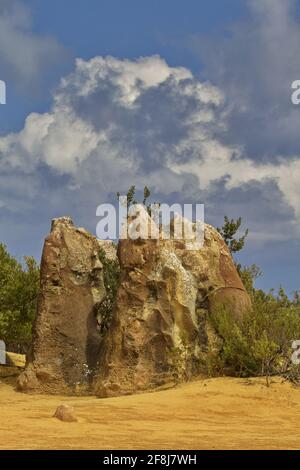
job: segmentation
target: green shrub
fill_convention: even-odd
[[[6,342],[7,349],[18,352],[26,352],[31,342],[32,325],[36,314],[36,305],[39,286],[39,270],[35,261],[33,258],[25,257],[25,268],[7,252],[6,247],[0,243],[0,338]]]
[[[238,321],[234,319],[227,307],[221,305],[211,320],[216,331],[223,341],[219,355],[219,369],[221,360],[223,372],[228,375],[239,376],[266,376],[268,384],[270,375],[281,375],[295,378],[296,367],[292,363],[291,359],[293,351],[291,346],[293,341],[300,339],[300,307],[288,299],[282,288],[277,297],[271,293],[267,294],[262,291],[254,291],[252,297],[253,307]]]

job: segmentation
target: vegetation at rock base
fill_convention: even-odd
[[[22,353],[26,352],[31,342],[31,337],[32,327],[36,312],[36,305],[39,288],[39,269],[34,259],[29,257],[24,257],[25,267],[10,255],[4,245],[0,243],[0,338],[4,340],[8,349],[13,351]]]
[[[211,358],[214,362],[214,375],[222,374],[245,377],[250,376],[266,376],[268,385],[270,375],[280,375],[298,381],[300,377],[300,368],[292,363],[292,344],[295,339],[300,338],[300,304],[298,299],[289,300],[282,288],[276,296],[272,293],[267,294],[260,290],[252,290],[252,308],[239,320],[233,320],[225,305],[221,305],[211,320],[216,331],[221,338],[221,347],[216,357]]]
[[[266,376],[267,386],[271,375],[280,375],[296,382],[300,382],[300,366],[291,363],[293,351],[292,346],[293,341],[300,339],[300,294],[296,292],[291,300],[281,286],[277,294],[272,290],[267,293],[254,287],[255,280],[262,274],[258,266],[254,264],[247,267],[236,264],[240,276],[252,302],[252,309],[239,320],[234,320],[226,305],[220,305],[218,310],[210,320],[221,340],[221,346],[218,352],[210,352],[210,370],[213,375],[223,374],[237,376]],[[239,251],[244,247],[248,231],[247,229],[242,237],[236,238],[242,222],[241,218],[235,220],[225,217],[223,227],[218,230],[232,253]]]

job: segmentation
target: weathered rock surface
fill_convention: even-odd
[[[213,348],[217,339],[207,321],[207,315],[213,315],[218,303],[226,303],[234,316],[239,317],[250,305],[250,300],[239,277],[229,251],[221,236],[213,227],[206,225],[204,246],[195,250],[188,249],[185,240],[162,240],[124,239],[119,242],[118,253],[121,271],[121,283],[117,294],[116,309],[112,323],[101,347],[98,377],[95,381],[95,392],[98,396],[103,397],[134,393],[189,380],[202,372],[209,346]]]
[[[113,264],[116,256],[115,244],[98,240],[83,229],[75,227],[69,217],[53,220],[51,234],[46,238],[41,265],[41,288],[32,351],[28,358],[26,369],[20,376],[18,382],[19,389],[29,392],[80,394],[94,393],[100,397],[128,394],[169,386],[191,379],[204,372],[209,351],[218,347],[219,341],[208,319],[222,302],[227,304],[233,316],[240,317],[250,306],[250,300],[239,277],[227,246],[218,232],[210,225],[205,226],[204,246],[191,246],[190,240],[162,239],[161,231],[158,239],[121,239],[118,246],[118,256],[120,267],[120,281],[115,301],[106,303],[114,308],[107,317],[102,311],[109,296]],[[103,260],[100,248],[104,250],[106,256]],[[145,211],[144,218],[149,217]]]
[[[78,421],[73,407],[67,404],[63,404],[59,406],[58,407],[54,415],[52,416],[64,422],[76,422]]]
[[[112,260],[112,261],[117,259],[117,254],[116,245],[110,240],[99,240],[98,238],[97,242],[98,240],[99,247],[103,249],[106,257],[108,260]]]
[[[67,393],[88,393],[90,381],[98,355],[100,338],[97,330],[94,309],[102,300],[105,294],[103,279],[102,266],[99,257],[99,247],[98,240],[83,229],[75,227],[70,218],[53,219],[51,232],[45,241],[41,265],[41,285],[32,351],[28,358],[26,369],[20,376],[18,382],[19,389],[30,392]]]

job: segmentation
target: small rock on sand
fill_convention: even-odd
[[[77,420],[74,409],[72,406],[65,404],[61,404],[63,405],[58,406],[54,415],[53,416],[62,421],[67,422],[76,422]]]

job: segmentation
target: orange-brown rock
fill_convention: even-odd
[[[213,227],[206,224],[203,247],[184,239],[163,239],[162,232],[158,232],[158,239],[121,239],[118,248],[118,255],[120,266],[120,281],[113,314],[105,312],[107,295],[104,283],[110,293],[113,261],[116,257],[114,244],[98,240],[83,229],[75,227],[68,217],[53,220],[51,233],[45,240],[41,266],[41,288],[33,337],[33,345],[25,370],[19,377],[18,386],[20,390],[31,392],[78,394],[95,393],[101,397],[134,393],[173,385],[196,377],[205,370],[209,350],[218,346],[218,339],[208,319],[221,304],[227,304],[232,315],[238,319],[250,306],[250,301],[237,272],[229,251],[221,236]],[[103,249],[106,257],[105,272],[101,262]],[[142,216],[147,220],[148,215],[145,211]],[[110,298],[106,305],[113,305]]]
[[[73,407],[67,404],[63,404],[59,406],[58,406],[53,416],[61,421],[66,422],[77,422],[77,418]]]
[[[128,239],[120,240],[118,250],[121,273],[121,280],[117,295],[115,311],[111,326],[101,347],[98,377],[95,381],[95,393],[100,397],[128,394],[168,386],[191,379],[200,374],[203,369],[209,346],[213,347],[216,338],[207,320],[219,303],[226,303],[233,315],[237,318],[250,307],[250,300],[237,272],[230,253],[220,234],[212,227],[206,224],[204,244],[203,248],[187,249],[187,243],[183,240],[158,240]]]
[[[99,346],[101,339],[96,327],[95,308],[102,300],[105,294],[103,279],[102,265],[99,258],[99,247],[98,240],[82,228],[75,228],[70,218],[62,218],[53,220],[51,232],[45,241],[41,265],[41,282],[36,321],[34,329],[32,350],[29,356],[25,371],[19,377],[18,386],[21,390],[31,392],[66,393],[88,393],[90,382],[98,356]]]

